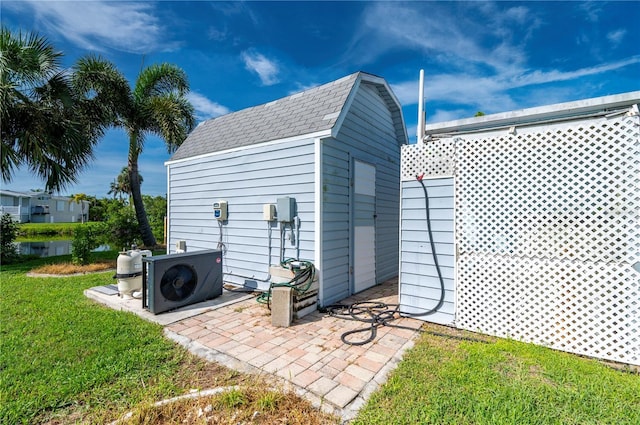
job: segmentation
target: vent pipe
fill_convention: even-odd
[[[420,70],[419,85],[419,90],[418,113],[417,132],[416,130],[417,138],[416,143],[420,143],[424,140],[425,122],[424,99],[424,70],[422,69]]]

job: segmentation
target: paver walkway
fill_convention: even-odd
[[[362,346],[347,345],[341,341],[342,332],[367,327],[365,323],[346,320],[316,311],[294,322],[290,328],[272,327],[269,309],[252,299],[201,314],[169,325],[166,329],[169,336],[194,349],[193,341],[211,351],[208,356],[229,366],[244,371],[262,371],[276,375],[293,385],[296,392],[309,399],[316,405],[348,419],[352,418],[371,393],[386,380],[388,372],[396,366],[405,350],[413,345],[413,341],[422,322],[407,318],[397,319],[393,324],[413,327],[415,331],[384,326],[378,327],[376,340]],[[341,303],[346,304],[362,301],[397,303],[397,279],[393,279],[347,299]],[[201,356],[205,350],[198,346]],[[370,334],[366,332],[361,335],[365,337]]]

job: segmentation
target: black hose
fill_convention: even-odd
[[[440,285],[440,297],[438,303],[432,308],[426,311],[418,313],[411,313],[400,311],[400,305],[374,302],[366,302],[354,303],[349,305],[337,304],[326,307],[327,308],[322,310],[327,312],[331,315],[345,319],[358,321],[371,324],[365,328],[348,331],[341,335],[341,339],[345,344],[352,345],[364,345],[374,340],[377,334],[377,328],[380,326],[387,326],[416,331],[417,329],[405,326],[397,325],[390,323],[397,318],[402,317],[422,317],[434,314],[441,308],[444,303],[445,297],[445,288],[444,281],[439,263],[437,258],[431,223],[429,199],[427,189],[422,180],[422,176],[416,176],[416,180],[421,184],[424,194],[427,229],[430,243],[432,256],[437,273]],[[367,339],[360,341],[348,341],[348,336],[368,331],[370,333]]]
[[[347,320],[357,321],[370,324],[370,326],[345,332],[341,335],[341,339],[345,344],[358,346],[367,344],[375,339],[377,335],[377,328],[380,326],[386,326],[414,331],[419,329],[406,326],[398,325],[391,323],[398,318],[399,308],[399,304],[390,304],[379,302],[364,301],[347,305],[341,304],[337,304],[331,305],[321,310],[330,314],[329,315]],[[365,340],[357,341],[349,341],[348,336],[369,331],[369,336]]]
[[[417,313],[411,313],[401,312],[401,315],[412,317],[421,317],[430,315],[435,313],[440,309],[444,302],[445,296],[445,287],[441,269],[437,258],[431,223],[429,199],[427,189],[422,180],[422,176],[416,176],[416,179],[422,187],[424,194],[425,201],[426,221],[432,256],[437,273],[440,285],[440,298],[438,304],[425,312]]]

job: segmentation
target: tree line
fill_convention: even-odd
[[[3,26],[0,30],[0,99],[1,145],[0,158],[3,182],[10,183],[18,167],[25,166],[44,182],[46,191],[59,191],[76,182],[79,175],[93,159],[93,150],[109,128],[122,128],[128,136],[128,157],[126,169],[138,230],[145,246],[154,247],[156,243],[142,195],[138,159],[143,150],[146,138],[152,134],[161,137],[170,153],[179,147],[195,125],[194,109],[185,96],[189,90],[188,77],[182,69],[170,63],[152,64],[142,69],[132,86],[113,63],[97,55],[90,54],[77,60],[71,69],[64,69],[61,64],[62,54],[45,38],[33,32],[13,32]]]

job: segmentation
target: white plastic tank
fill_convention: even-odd
[[[125,299],[140,298],[142,289],[142,258],[153,254],[150,250],[141,250],[134,248],[130,250],[120,252],[117,261],[116,275],[114,276],[117,280],[118,291],[120,296]]]

